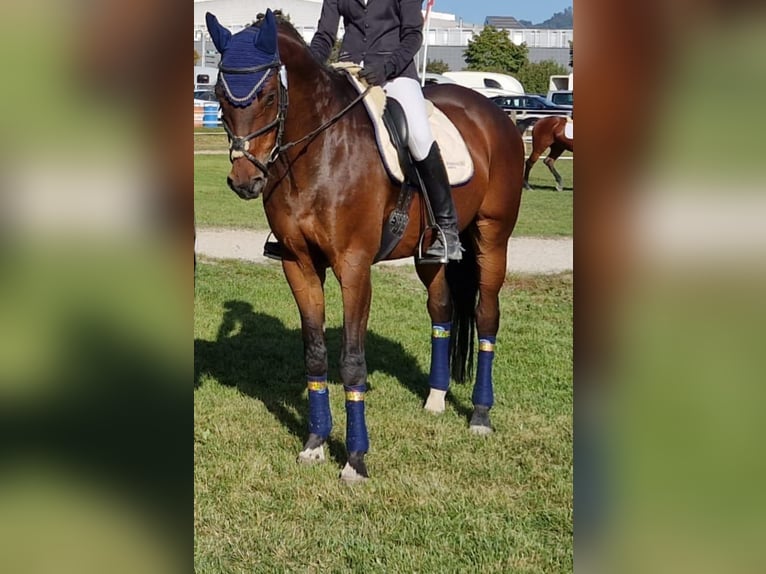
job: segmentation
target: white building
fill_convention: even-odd
[[[290,17],[290,21],[302,34],[305,40],[309,43],[315,32],[321,9],[322,0],[194,0],[194,18],[195,40],[200,40],[198,31],[206,30],[205,13],[212,12],[222,24],[233,31],[237,31],[251,23],[258,13],[264,13],[268,8],[281,10]],[[429,44],[456,45],[467,45],[467,41],[482,30],[482,25],[465,24],[454,15],[433,11],[431,17]],[[343,26],[341,21],[339,37],[343,35]]]
[[[204,65],[217,65],[217,55],[206,30],[205,13],[212,12],[224,26],[236,32],[254,21],[258,13],[264,13],[268,8],[281,10],[290,17],[290,21],[301,33],[308,43],[313,38],[321,10],[322,0],[194,0],[194,47],[204,58],[197,64]],[[483,25],[467,23],[452,14],[437,12],[432,12],[427,34],[429,49],[429,60],[441,59],[450,64],[451,69],[461,69],[463,48],[468,45],[468,41],[483,30]],[[511,41],[517,44],[524,42],[530,47],[530,60],[535,61],[542,59],[555,59],[565,62],[568,57],[568,46],[572,36],[572,30],[549,30],[513,29],[508,31]],[[343,37],[342,21],[338,36]],[[420,63],[423,54],[419,54],[416,59]]]
[[[268,8],[281,10],[290,17],[291,22],[297,27],[311,26],[315,27],[320,15],[322,0],[194,0],[194,25],[195,29],[205,28],[205,13],[210,12],[214,14],[221,24],[233,30],[238,30],[255,20],[257,13],[265,13]]]

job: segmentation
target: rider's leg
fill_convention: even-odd
[[[451,260],[458,260],[462,258],[458,231],[457,217],[452,197],[447,172],[438,146],[435,141],[428,121],[426,104],[421,87],[415,79],[401,77],[388,82],[384,86],[387,96],[395,99],[401,104],[407,118],[409,138],[408,145],[418,171],[422,179],[432,207],[436,221],[446,237],[447,245],[447,257]],[[437,238],[433,245],[427,250],[426,255],[437,258],[442,258],[444,254],[444,247],[437,233]]]

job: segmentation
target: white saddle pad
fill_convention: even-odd
[[[431,128],[436,140],[439,145],[448,174],[450,185],[455,186],[468,182],[473,175],[473,163],[463,138],[450,119],[430,101],[426,100]],[[381,87],[373,86],[363,101],[373,122],[379,151],[386,169],[392,179],[401,183],[404,178],[399,162],[396,150],[390,139],[388,131],[383,122],[382,115],[385,107],[386,95]],[[347,71],[349,78],[360,94],[367,88],[356,76],[361,69],[360,65],[343,62],[333,66]]]
[[[565,137],[570,138],[568,139],[573,139],[573,120],[569,119],[568,120],[565,126],[565,132],[564,130]]]

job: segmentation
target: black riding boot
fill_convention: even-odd
[[[427,157],[421,161],[414,161],[415,165],[421,177],[435,217],[436,222],[444,234],[447,244],[446,253],[447,259],[456,261],[462,259],[461,247],[458,234],[457,217],[451,194],[451,190],[446,169],[437,143],[434,142]],[[435,241],[426,252],[422,262],[443,262],[445,250],[440,233],[436,233]]]

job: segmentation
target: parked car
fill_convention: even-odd
[[[552,115],[565,116],[571,116],[572,111],[572,107],[560,106],[555,104],[542,96],[533,94],[525,95],[501,96],[490,97],[491,100],[509,114],[515,115],[515,119],[522,119],[526,117],[543,117]]]
[[[211,89],[207,90],[194,90],[194,97],[195,105],[203,105],[206,103],[210,103],[212,102],[217,103],[218,101],[216,96],[214,90]]]
[[[547,97],[548,100],[557,105],[573,109],[573,90],[559,90],[557,91],[552,91],[548,92]]]

